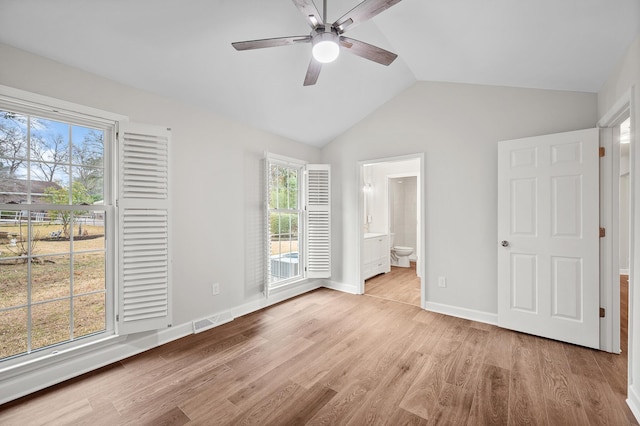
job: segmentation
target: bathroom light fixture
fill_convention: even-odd
[[[335,61],[338,57],[340,52],[340,48],[338,44],[338,36],[332,32],[322,32],[315,35],[312,42],[313,43],[312,54],[315,60],[321,63],[329,63]]]

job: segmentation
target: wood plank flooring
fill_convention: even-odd
[[[613,355],[506,330],[494,326],[424,311],[417,307],[380,298],[351,295],[323,288],[243,317],[208,331],[178,340],[0,407],[0,425],[252,425],[359,425],[370,424],[405,425],[638,425],[624,401],[626,389],[626,355]]]
[[[373,296],[405,303],[416,306],[420,306],[420,280],[416,273],[416,262],[411,262],[409,268],[391,266],[391,272],[375,276],[365,281],[365,294]]]

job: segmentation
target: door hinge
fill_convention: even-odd
[[[605,316],[605,308],[600,307],[599,310],[599,314],[600,318],[604,318]]]
[[[120,321],[119,320],[119,314],[116,314],[116,322]]]
[[[605,157],[606,150],[605,147],[599,147],[599,157]]]
[[[600,227],[599,230],[599,236],[600,238],[604,238],[606,235],[606,231],[604,227]]]

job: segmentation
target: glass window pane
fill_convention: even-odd
[[[26,256],[28,253],[28,240],[29,236],[28,229],[28,218],[30,213],[25,210],[9,210],[7,209],[0,212],[0,258],[14,257],[19,256]]]
[[[84,214],[74,217],[74,251],[95,250],[101,250],[105,249],[105,211],[87,211]]]
[[[73,291],[75,295],[91,292],[105,290],[105,255],[103,251],[94,253],[74,254]]]
[[[72,133],[72,172],[74,184],[76,181],[83,186],[91,198],[91,204],[103,200],[104,196],[103,192],[104,164],[104,132],[100,130],[88,128],[80,126],[72,126]]]
[[[27,149],[27,117],[23,115],[8,111],[0,110],[0,176],[9,176],[11,177],[24,176],[26,167]]]
[[[93,129],[80,126],[72,126],[72,164],[97,168],[103,168],[104,146],[104,132],[101,130]]]
[[[31,162],[31,180],[30,184],[32,197],[31,201],[34,205],[39,203],[68,205],[70,202],[69,177],[68,166],[57,163]]]
[[[69,172],[68,168],[69,160],[69,125],[65,123],[61,123],[57,121],[33,118],[31,121],[31,137],[29,146],[31,147],[31,180],[41,182],[55,182],[63,186],[68,186],[69,178]],[[39,191],[32,189],[34,193]]]
[[[104,170],[100,168],[73,166],[72,169],[74,191],[77,191],[79,195],[86,191],[86,198],[79,199],[80,203],[93,204],[103,204],[104,195],[103,186],[104,188],[103,182]]]
[[[271,212],[270,215],[270,262],[269,266],[271,283],[300,275],[299,260],[299,245],[297,229],[298,219],[298,214],[276,213]]]
[[[70,259],[68,255],[63,256],[50,256],[34,259],[31,264],[31,280],[32,302],[51,300],[58,298],[70,296]]]
[[[70,299],[33,305],[31,313],[32,317],[32,333],[31,348],[36,349],[70,340]]]
[[[286,178],[287,178],[286,185],[286,192],[287,208],[294,209],[298,208],[298,169],[289,169]]]
[[[66,254],[70,253],[70,242],[68,237],[65,237],[63,227],[57,215],[51,214],[51,212],[32,212],[31,229],[31,252],[37,261],[42,261],[41,257],[53,254]]]
[[[105,330],[106,328],[105,293],[98,293],[74,298],[74,337],[79,337]]]
[[[32,117],[31,122],[30,147],[30,158],[32,161],[45,162],[56,164],[68,164],[70,157],[69,124],[63,123],[57,121]],[[40,180],[53,180],[51,175],[45,175]]]
[[[268,187],[269,185],[268,204],[269,208],[272,209],[278,208],[278,198],[277,196],[279,183],[280,169],[277,165],[271,164],[269,171],[269,178]]]
[[[28,180],[17,176],[12,176],[7,174],[3,174],[1,170],[0,171],[0,203],[8,204],[10,203],[19,204],[23,204],[27,202],[27,196],[29,189]],[[0,163],[0,168],[3,166]]]
[[[27,296],[27,264],[25,259],[19,259],[3,260],[0,256],[0,309],[26,305],[28,301]],[[0,244],[0,250],[4,252]]]
[[[0,346],[0,358],[8,357],[26,352],[28,348],[27,343],[27,318],[28,312],[27,308],[20,308],[0,312],[0,336],[2,336],[2,343]]]

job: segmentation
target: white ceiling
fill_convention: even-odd
[[[597,92],[640,30],[640,1],[629,0],[406,0],[345,34],[400,54],[389,68],[345,53],[334,63],[324,66],[316,86],[302,87],[311,52],[309,44],[236,52],[230,42],[293,35],[308,35],[310,28],[290,0],[0,0],[0,41],[125,84],[213,110],[243,123],[314,146],[323,146],[418,80],[456,82],[592,92]],[[359,0],[328,0],[328,18],[332,22],[355,6]],[[320,11],[323,2],[315,0]]]

